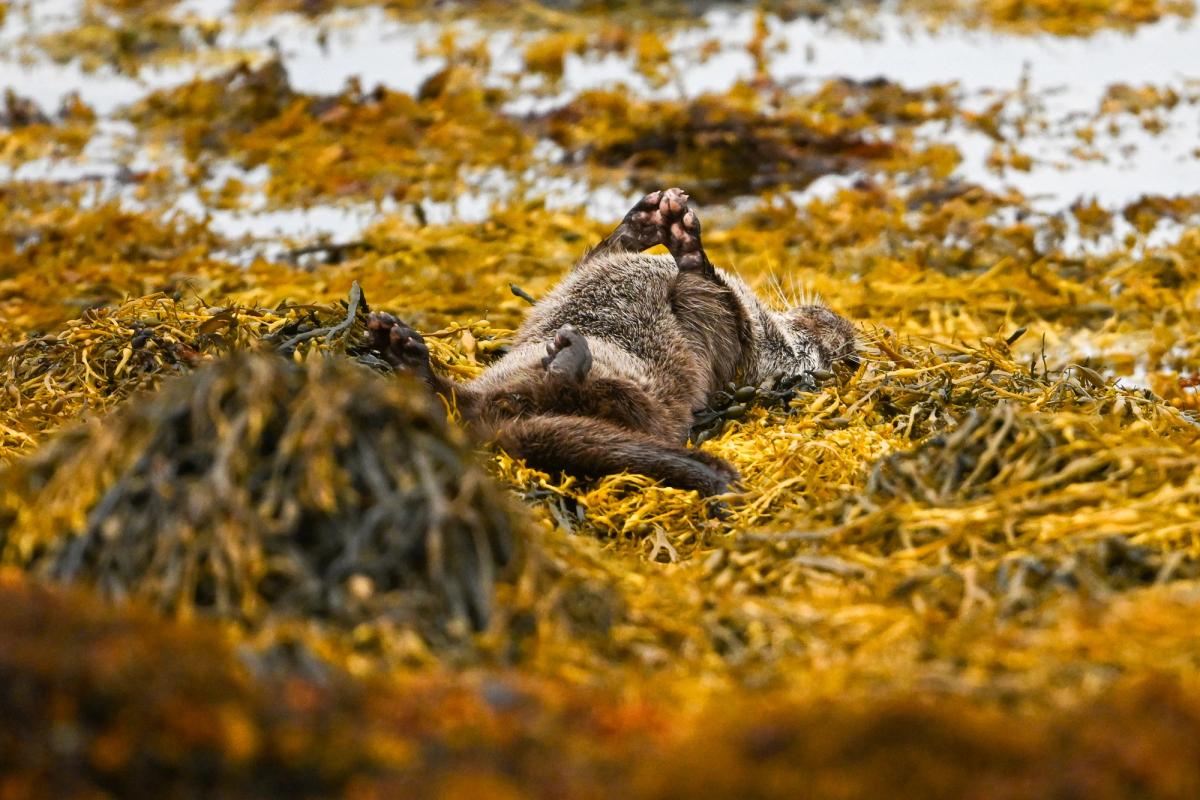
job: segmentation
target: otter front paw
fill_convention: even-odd
[[[369,315],[367,326],[371,349],[395,369],[408,369],[423,374],[429,370],[429,350],[421,334],[392,315],[381,312],[376,312]]]

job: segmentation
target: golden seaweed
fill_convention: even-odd
[[[171,0],[90,0],[80,21],[21,46],[127,76],[181,62],[197,76],[102,118],[133,127],[111,171],[0,180],[0,763],[0,797],[136,795],[509,796],[1195,796],[1200,591],[1200,196],[1084,197],[1054,213],[1015,190],[982,187],[958,175],[959,150],[940,128],[985,134],[999,179],[1047,166],[1033,136],[1053,123],[1027,81],[980,104],[959,86],[843,80],[787,85],[771,79],[776,12],[868,32],[875,5],[762,3],[748,42],[728,45],[693,28],[704,3],[654,2],[625,18],[630,3],[463,3],[445,10],[403,0],[240,0],[227,20],[205,22]],[[698,417],[692,443],[731,461],[743,475],[723,521],[707,517],[697,496],[628,473],[591,481],[540,472],[454,427],[454,410],[370,357],[362,337],[366,300],[423,330],[437,371],[467,381],[502,355],[525,314],[616,221],[590,204],[599,189],[631,196],[673,182],[690,189],[701,211],[708,253],[780,308],[820,298],[861,325],[861,363],[784,386],[726,387]],[[351,83],[332,95],[300,91],[270,48],[243,54],[222,46],[224,26],[253,25],[277,9],[302,13],[321,47],[339,30],[336,10],[369,5],[439,27],[425,54],[440,61],[413,93]],[[906,21],[1074,36],[1192,14],[1192,2],[907,2],[897,9]],[[1136,126],[1165,143],[1196,87],[1175,78],[1113,85],[1068,125],[1072,160],[1104,160]],[[16,93],[0,109],[0,156],[9,170],[79,156],[103,127],[78,99],[56,112]],[[374,210],[373,224],[339,237],[232,235],[222,221],[316,206]],[[555,98],[576,63],[623,58],[657,94],[597,89],[519,114],[513,101]],[[698,97],[673,93],[672,74],[721,52],[753,65],[746,83]],[[510,32],[522,74],[497,74],[488,36]],[[441,223],[436,212],[465,198],[488,208],[482,219]],[[845,176],[828,191],[794,192],[827,175]],[[183,213],[178,200],[191,193],[211,215]],[[25,15],[27,3],[0,2],[0,15]]]
[[[211,614],[257,628],[278,614],[350,627],[378,620],[447,635],[450,622],[479,628],[488,624],[493,583],[513,555],[517,527],[497,490],[471,460],[460,433],[446,425],[439,405],[412,381],[384,381],[363,368],[318,356],[302,367],[280,356],[243,355],[215,361],[105,418],[65,431],[37,452],[1,472],[0,560],[59,581],[86,583],[112,599],[138,598],[171,615]]]

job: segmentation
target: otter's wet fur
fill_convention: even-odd
[[[648,194],[629,213],[613,233],[585,255],[565,279],[533,307],[508,353],[473,381],[458,384],[431,371],[424,341],[416,331],[388,314],[373,314],[370,323],[374,346],[394,367],[415,370],[437,391],[452,398],[466,422],[536,468],[590,477],[630,471],[709,496],[726,492],[739,475],[729,463],[699,449],[685,447],[695,411],[704,408],[713,393],[731,381],[752,384],[829,369],[835,360],[854,358],[855,330],[849,322],[819,303],[781,311],[771,308],[738,276],[713,267],[701,245],[699,221],[681,189],[669,189]],[[641,251],[663,243],[671,255],[646,255]]]

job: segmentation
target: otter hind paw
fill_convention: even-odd
[[[689,456],[713,471],[726,486],[726,489],[730,488],[739,489],[741,485],[741,476],[737,469],[726,460],[697,448],[693,448],[688,451]]]
[[[618,229],[615,238],[621,241],[626,248],[636,251],[643,251],[659,244],[666,244],[672,223],[687,210],[688,195],[679,188],[669,188],[652,192],[642,197],[626,215]]]
[[[549,374],[567,377],[577,382],[583,381],[591,369],[592,359],[590,348],[585,337],[572,326],[564,325],[556,333],[552,340],[546,346],[547,354],[542,361],[543,366]]]
[[[665,245],[675,260],[680,270],[711,273],[712,267],[703,248],[700,223],[697,214],[689,206],[689,195],[680,188],[669,188],[646,195],[627,215],[623,224],[644,249],[659,243]]]
[[[688,208],[671,223],[665,243],[681,271],[706,271],[711,269],[701,241],[700,223],[694,211]]]

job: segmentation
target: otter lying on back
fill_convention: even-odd
[[[534,306],[507,354],[470,383],[457,383],[431,371],[427,347],[419,333],[390,315],[377,313],[368,320],[374,348],[394,367],[412,370],[457,406],[465,421],[534,468],[592,477],[627,471],[644,474],[671,486],[698,491],[705,496],[724,493],[739,476],[729,462],[685,445],[695,412],[706,407],[710,395],[731,381],[756,385],[772,377],[791,377],[829,368],[836,359],[853,357],[855,337],[853,325],[822,305],[806,305],[783,312],[772,310],[738,277],[713,267],[702,247],[699,222],[683,190],[669,189],[648,194],[629,212],[614,232],[588,253],[550,294]],[[669,257],[641,254],[658,243],[667,246]]]

